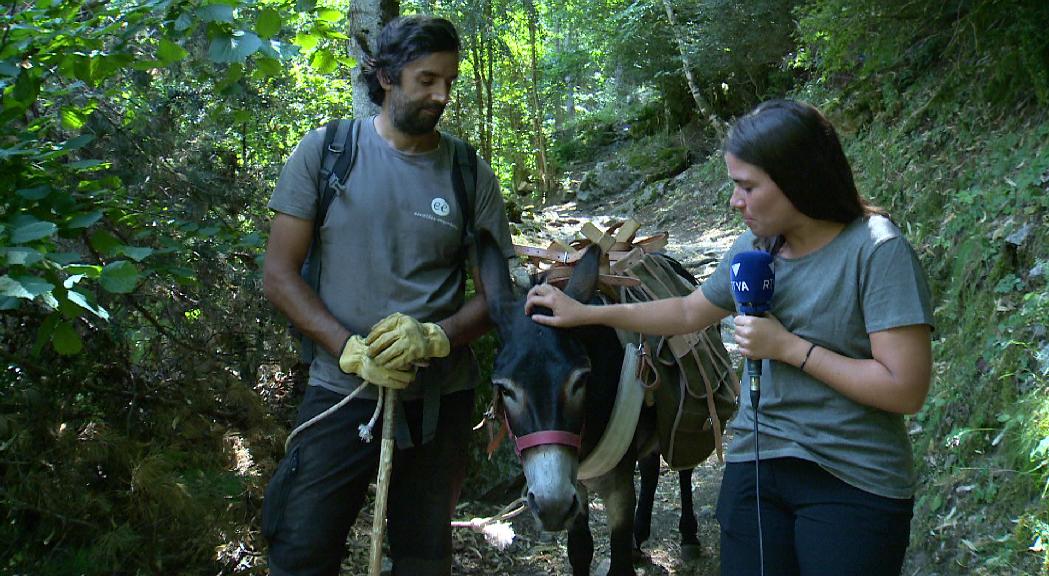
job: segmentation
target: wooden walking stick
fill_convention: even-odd
[[[393,453],[395,448],[394,431],[394,425],[395,407],[397,399],[397,391],[389,388],[380,388],[380,394],[385,394],[381,444],[373,522],[371,534],[370,565],[369,576],[379,576],[382,562],[382,546],[386,521],[387,500],[391,474]]]

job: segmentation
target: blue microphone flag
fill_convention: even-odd
[[[741,252],[732,259],[730,276],[733,296],[739,308],[740,313],[748,315],[760,315],[770,311],[774,290],[774,268],[772,256],[766,252],[754,250]]]

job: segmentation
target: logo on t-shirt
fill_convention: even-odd
[[[447,216],[450,212],[450,204],[444,199],[439,197],[433,199],[431,203],[431,208],[434,214],[438,216]]]

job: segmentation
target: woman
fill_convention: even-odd
[[[721,526],[722,575],[759,574],[763,556],[764,574],[899,575],[908,542],[916,480],[903,415],[918,412],[927,396],[931,374],[931,306],[926,280],[913,250],[884,212],[866,203],[857,192],[850,167],[833,127],[814,106],[787,100],[763,103],[733,126],[724,148],[724,160],[735,187],[730,201],[749,228],[736,241],[709,280],[690,296],[636,304],[586,307],[546,284],[531,289],[525,309],[548,308],[551,315],[533,314],[534,321],[553,326],[600,324],[651,334],[679,334],[701,330],[734,312],[728,266],[737,251],[760,249],[772,252],[777,283],[770,314],[764,317],[735,316],[735,339],[743,356],[764,361],[758,422],[759,456],[755,458],[754,411],[746,394],[730,428],[733,432],[716,513]],[[760,478],[760,508],[755,506],[756,478]]]

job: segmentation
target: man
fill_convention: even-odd
[[[369,482],[375,477],[380,442],[364,443],[357,430],[375,411],[378,386],[402,389],[387,519],[394,574],[449,575],[451,567],[450,521],[465,471],[466,451],[478,366],[467,344],[490,327],[483,294],[464,303],[465,215],[452,184],[454,140],[435,129],[458,74],[459,41],[455,28],[446,20],[421,16],[394,20],[381,31],[373,57],[363,66],[371,99],[382,108],[378,117],[361,119],[356,158],[346,188],[332,200],[320,233],[321,275],[315,292],[299,273],[311,245],[324,133],[323,128],[307,134],[286,163],[269,206],[275,210],[264,267],[265,294],[318,348],[298,418],[299,425],[335,405],[364,381],[373,385],[340,409],[296,435],[266,490],[262,529],[268,541],[272,575],[336,575],[345,552],[345,539],[363,504]],[[478,161],[473,230],[491,230],[509,259],[514,254],[498,184],[488,164]]]

